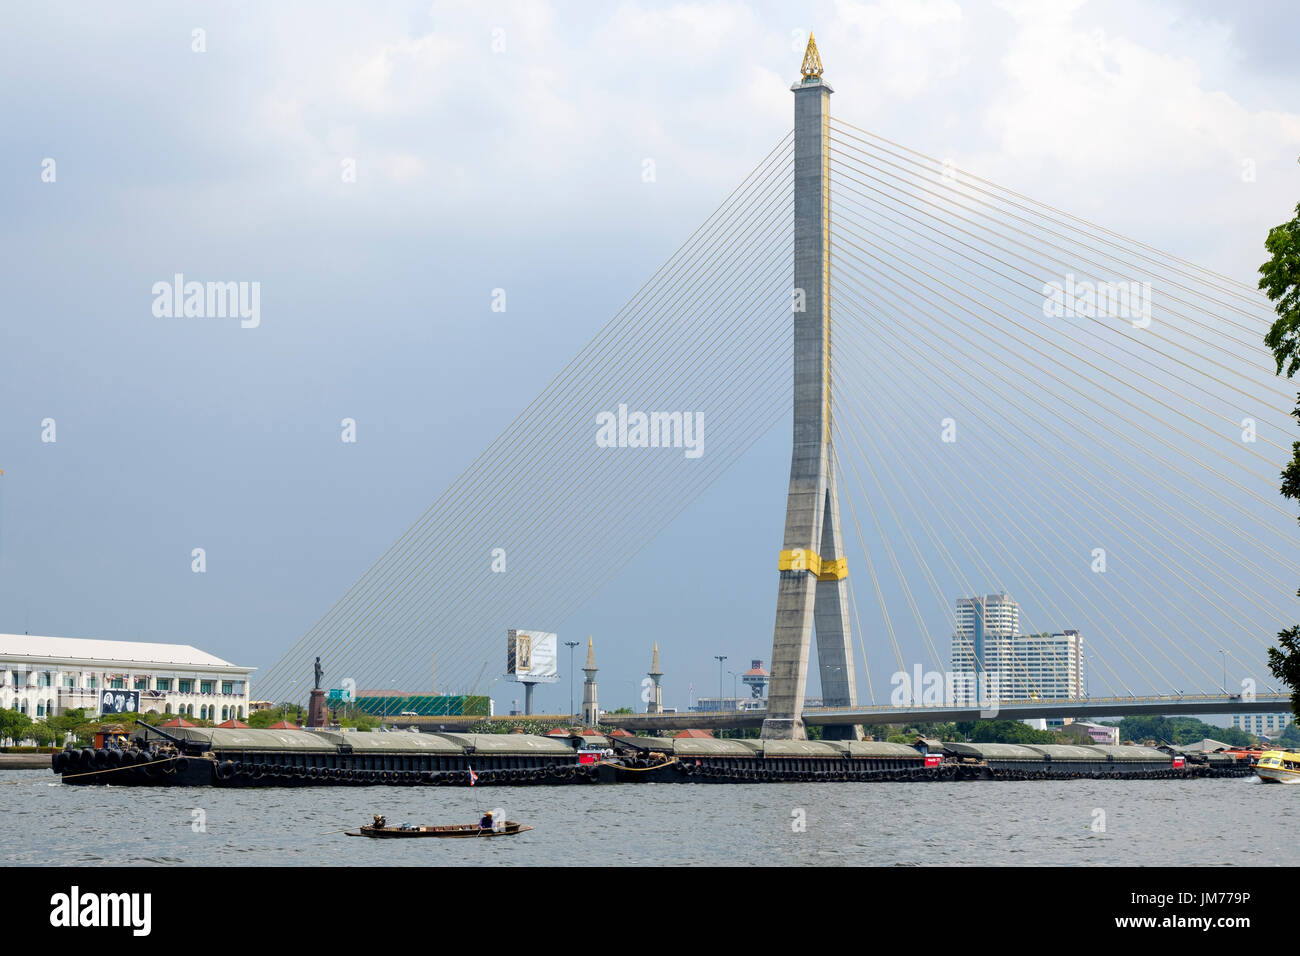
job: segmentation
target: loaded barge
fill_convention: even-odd
[[[142,724],[125,746],[65,750],[52,756],[52,769],[69,785],[262,787],[277,786],[400,786],[539,785],[670,782],[727,783],[830,781],[896,781],[1094,779],[1180,779],[1250,775],[1253,768],[1224,754],[1211,754],[1197,761],[1154,748],[1131,746],[973,744],[918,740],[915,745],[870,741],[810,741],[488,734],[177,728],[160,729]]]

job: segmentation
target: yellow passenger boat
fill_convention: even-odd
[[[1268,783],[1300,784],[1300,753],[1274,750],[1262,753],[1255,768],[1258,775],[1263,782]]]

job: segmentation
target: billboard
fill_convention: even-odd
[[[116,690],[104,690],[100,695],[100,714],[117,714],[138,712],[140,704],[140,691]]]
[[[553,682],[558,680],[558,639],[556,633],[511,629],[508,633],[507,658],[507,676],[522,682]]]

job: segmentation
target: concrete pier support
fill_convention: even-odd
[[[792,461],[783,549],[778,562],[779,579],[767,716],[761,733],[764,739],[803,739],[806,735],[802,720],[811,636],[816,627],[818,661],[824,701],[828,706],[856,705],[856,691],[847,603],[847,565],[844,558],[832,445],[829,162],[828,105],[832,88],[821,79],[822,69],[814,38],[810,38],[799,83],[795,84],[794,179],[794,408]],[[856,739],[861,733],[858,727],[833,728],[836,736]]]

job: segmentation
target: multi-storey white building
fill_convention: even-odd
[[[246,717],[249,711],[249,676],[254,668],[237,666],[190,646],[71,638],[0,634],[0,707],[17,710],[37,719],[79,708],[98,715],[103,692],[111,690],[140,691],[140,712],[184,715],[217,721]]]
[[[989,697],[988,679],[994,675],[989,659],[989,647],[997,641],[1013,637],[1019,629],[1019,605],[1004,593],[983,596],[958,598],[956,604],[956,630],[952,637],[951,654],[951,668],[957,680],[954,685],[955,697],[954,703],[965,704]]]
[[[1019,605],[1005,594],[957,599],[956,630],[952,637],[951,658],[957,704],[993,698],[1002,701],[1042,699],[1077,699],[1084,697],[1083,639],[1077,630],[1066,630],[1058,633],[1019,635]]]
[[[1239,714],[1231,716],[1231,726],[1237,727],[1256,736],[1265,736],[1271,739],[1279,736],[1294,719],[1293,715],[1289,713],[1273,713],[1257,714]]]

